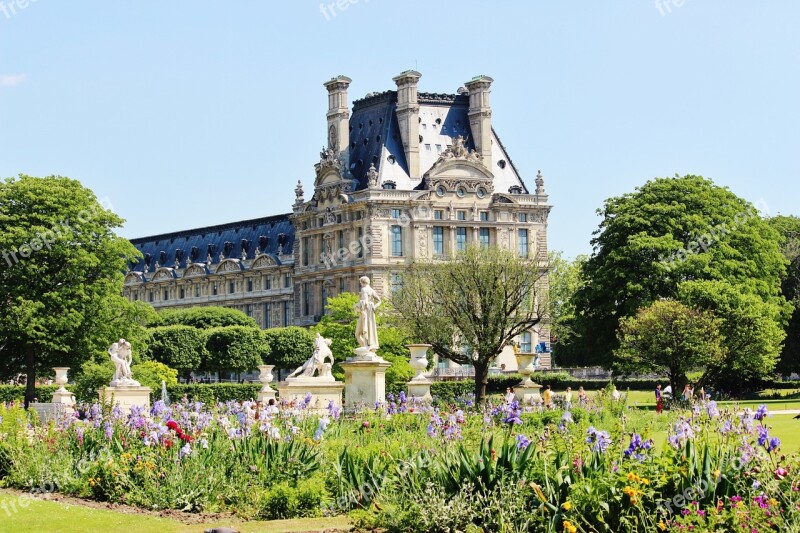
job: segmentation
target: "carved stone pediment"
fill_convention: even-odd
[[[462,161],[472,163],[476,165],[484,166],[482,155],[474,150],[468,150],[465,144],[465,140],[461,135],[453,140],[453,144],[441,153],[438,159],[431,168],[431,171],[449,161]]]
[[[147,281],[145,275],[141,272],[131,271],[126,274],[124,281],[124,285],[128,286],[129,285],[133,285],[143,283]]]
[[[267,254],[260,254],[254,261],[252,265],[252,269],[260,269],[278,266],[280,264],[279,261],[272,256]]]
[[[156,270],[151,279],[153,282],[157,281],[161,281],[172,280],[177,276],[174,269],[166,267],[161,267]]]
[[[499,203],[512,204],[517,204],[516,200],[514,200],[512,196],[502,193],[498,193],[493,196],[493,202]]]
[[[216,273],[235,272],[240,272],[243,268],[241,261],[238,259],[223,259],[219,264],[216,270]]]
[[[203,276],[207,274],[208,272],[206,265],[202,263],[192,263],[187,266],[182,277],[186,278],[190,277]]]

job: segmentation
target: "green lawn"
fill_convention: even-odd
[[[349,529],[349,521],[344,517],[305,519],[263,522],[248,522],[214,521],[202,524],[187,525],[178,521],[141,514],[130,514],[113,511],[39,500],[16,491],[0,490],[0,532],[29,533],[84,533],[121,531],[128,530],[140,533],[185,533],[202,531],[215,526],[225,526],[233,528],[244,533],[270,533],[311,531],[335,528]]]

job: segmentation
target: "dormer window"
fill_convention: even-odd
[[[382,184],[382,188],[388,190],[395,190],[396,188],[396,183],[392,181],[386,181]]]

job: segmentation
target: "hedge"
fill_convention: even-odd
[[[219,402],[255,400],[262,387],[260,384],[251,384],[219,383],[217,384],[180,384],[167,386],[167,392],[170,402],[180,401],[184,395],[191,401],[199,401],[207,404]],[[151,392],[151,400],[154,402],[161,399],[161,390]]]
[[[25,386],[9,385],[0,385],[0,403],[10,403],[16,401],[24,402]],[[36,386],[36,397],[39,402],[51,402],[53,393],[60,387],[56,385]],[[71,390],[72,386],[68,386],[67,389]]]

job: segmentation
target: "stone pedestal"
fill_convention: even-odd
[[[109,386],[98,390],[99,398],[101,403],[108,403],[119,406],[123,413],[130,411],[131,407],[136,406],[144,408],[147,413],[150,409],[150,396],[151,390],[149,387],[137,386]]]
[[[523,383],[514,387],[515,397],[521,404],[528,405],[541,402],[541,397],[540,393],[541,385],[532,382],[528,384]]]
[[[373,408],[377,402],[382,404],[386,402],[385,372],[392,364],[373,354],[371,355],[353,357],[340,364],[345,373],[345,405],[350,411],[365,406]]]
[[[317,378],[295,378],[282,382],[278,386],[278,392],[281,400],[294,401],[301,404],[309,393],[312,397],[307,409],[313,412],[321,413],[326,412],[331,401],[334,406],[342,408],[342,392],[345,387],[344,383],[338,382],[333,379]]]

